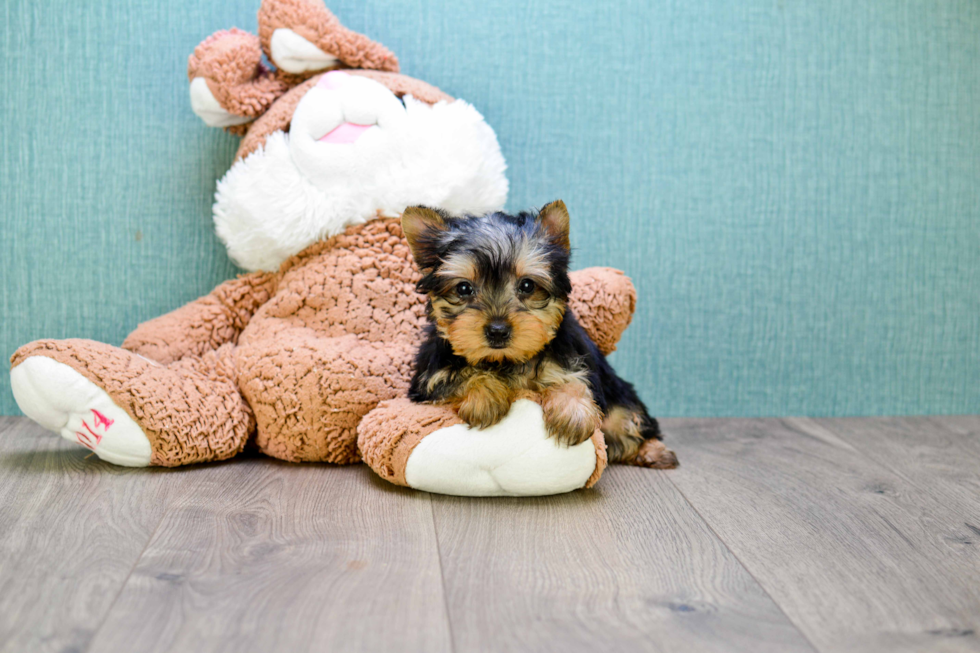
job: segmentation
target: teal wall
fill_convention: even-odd
[[[608,264],[627,270],[641,292],[638,313],[613,361],[660,415],[828,415],[980,412],[980,4],[974,1],[634,0],[617,3],[570,0],[484,2],[480,0],[331,0],[330,5],[346,24],[385,43],[400,56],[404,71],[475,103],[496,129],[510,166],[511,208],[539,205],[561,196],[571,208],[577,266]],[[8,0],[3,4],[0,112],[0,350],[6,359],[16,346],[36,338],[80,336],[118,344],[137,323],[174,308],[236,273],[211,229],[210,204],[215,181],[231,165],[237,138],[206,128],[189,110],[184,66],[195,44],[213,31],[233,26],[254,30],[257,1],[113,0],[101,2]],[[0,413],[15,413],[5,362],[0,374]]]

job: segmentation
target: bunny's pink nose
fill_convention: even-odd
[[[328,90],[334,90],[338,89],[349,81],[350,75],[341,71],[331,71],[321,76],[316,85],[318,88],[322,88]]]

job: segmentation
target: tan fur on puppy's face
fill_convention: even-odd
[[[455,354],[463,357],[472,365],[482,361],[497,362],[507,361],[521,363],[533,358],[550,342],[561,323],[566,309],[565,303],[547,292],[549,280],[543,273],[544,269],[532,247],[525,247],[520,251],[508,270],[499,279],[489,280],[480,277],[476,263],[466,254],[457,255],[442,264],[437,275],[444,284],[439,293],[431,297],[433,316],[439,333],[451,343]],[[493,321],[505,321],[513,332],[506,348],[490,348],[485,335],[485,328]],[[470,283],[474,291],[470,297],[460,297],[455,289],[461,281]],[[535,290],[529,294],[519,293],[518,286],[522,280],[531,280],[535,285]]]
[[[450,320],[440,318],[437,313],[436,321],[438,330],[452,345],[454,353],[465,358],[471,365],[482,361],[499,362],[508,361],[518,363],[525,362],[540,352],[554,336],[564,314],[564,305],[556,301],[542,309],[534,310],[519,309],[507,315],[507,320],[514,332],[507,348],[495,349],[487,344],[484,329],[496,316],[467,307]]]
[[[447,323],[437,319],[437,326],[452,346],[454,353],[467,359],[468,363],[472,365],[484,360],[499,361],[504,359],[504,350],[494,350],[487,345],[484,333],[484,329],[488,322],[487,317],[484,313],[466,308],[453,321]]]
[[[553,338],[556,331],[560,325],[564,315],[565,305],[555,299],[543,307],[513,314],[511,320],[514,332],[510,347],[506,350],[511,359],[520,362],[530,359],[542,350]]]

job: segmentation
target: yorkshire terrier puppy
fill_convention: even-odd
[[[540,392],[546,428],[550,436],[569,447],[585,441],[601,426],[610,461],[671,469],[677,465],[676,457],[659,442],[661,437],[657,421],[651,417],[631,384],[619,377],[567,307],[571,285],[567,274],[570,254],[568,211],[560,199],[544,207],[538,214],[523,213],[513,216],[498,212],[480,217],[454,218],[425,207],[409,207],[401,217],[404,232],[423,277],[417,286],[418,292],[428,295],[428,324],[408,395],[413,401],[450,404],[471,427],[485,428],[503,419],[519,391]]]

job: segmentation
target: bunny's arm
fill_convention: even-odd
[[[570,273],[572,288],[569,304],[580,323],[605,356],[616,350],[616,344],[631,321],[636,306],[636,291],[630,279],[621,271],[604,267],[593,267]]]
[[[123,348],[160,363],[168,364],[189,355],[198,356],[229,342],[236,343],[239,335],[259,308],[270,299],[275,290],[278,279],[277,275],[265,272],[254,272],[222,283],[208,294],[169,313],[140,324],[124,341]]]

